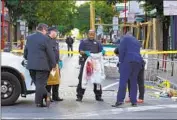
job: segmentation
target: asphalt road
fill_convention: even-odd
[[[111,105],[115,103],[118,84],[118,80],[115,79],[109,80],[108,79],[103,82],[103,96],[104,102],[95,101],[94,96],[93,89],[92,85],[88,86],[86,91],[82,102],[76,102],[76,87],[78,83],[78,78],[77,80],[78,72],[78,56],[69,57],[63,54],[62,59],[64,62],[64,66],[62,70],[62,79],[60,89],[60,97],[64,98],[64,101],[60,102],[53,102],[49,108],[36,108],[34,102],[34,95],[30,95],[25,98],[20,98],[15,105],[11,106],[6,106],[2,107],[2,119],[67,119],[65,118],[72,119],[129,119],[177,119],[177,103],[168,98],[157,98],[150,95],[156,91],[152,90],[146,90],[145,99],[145,103],[137,106],[139,107],[133,107],[129,104],[125,104],[122,108],[112,108]],[[65,43],[61,48],[66,49]],[[76,44],[75,49],[79,46]]]

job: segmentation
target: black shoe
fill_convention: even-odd
[[[96,98],[97,101],[105,101],[101,98]]]
[[[137,104],[136,103],[132,103],[132,107],[137,107]]]
[[[54,101],[63,101],[63,99],[59,98],[55,99],[52,100]]]
[[[112,107],[121,107],[123,104],[124,103],[116,102],[114,106],[113,104]]]
[[[82,100],[82,98],[77,98],[76,101],[81,102]]]
[[[48,107],[46,105],[42,104],[36,104],[36,107]]]

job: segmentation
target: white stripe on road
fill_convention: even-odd
[[[173,108],[177,108],[177,104],[169,104],[165,105],[156,105],[146,106],[130,107],[121,108],[109,109],[102,110],[89,112],[82,113],[76,114],[78,113],[74,114],[70,114],[58,116],[52,116],[42,117],[44,118],[40,117],[35,117],[35,119],[60,119],[73,118],[71,119],[78,118],[83,118],[92,117],[96,116],[103,117],[107,115],[116,115],[127,112],[137,112],[142,111],[155,110],[160,109]],[[22,119],[22,117],[18,116],[18,118],[16,117],[2,117],[2,119]],[[26,117],[25,119],[27,119]]]
[[[106,90],[106,89],[118,84],[120,82],[117,82],[113,83],[102,88],[102,90]]]
[[[110,109],[106,110],[108,109],[105,110],[95,111],[83,113],[78,114],[64,115],[63,114],[63,118],[71,118],[78,117],[76,118],[81,117],[86,117],[84,118],[89,117],[99,116],[106,115],[112,115],[117,114],[115,115],[127,112],[135,112],[142,111],[153,110],[160,109],[173,108],[177,108],[177,105],[176,104],[172,104],[170,105],[158,105],[146,106],[130,107]]]

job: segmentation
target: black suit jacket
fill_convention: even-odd
[[[56,66],[55,56],[53,51],[52,49],[52,45],[50,39],[46,36],[39,32],[37,32],[27,37],[27,40],[26,45],[24,51],[24,58],[27,59],[27,69],[32,70],[42,70],[49,71]]]

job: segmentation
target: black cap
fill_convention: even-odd
[[[54,31],[58,32],[57,28],[55,27],[51,27],[47,30],[50,32],[50,31]]]

